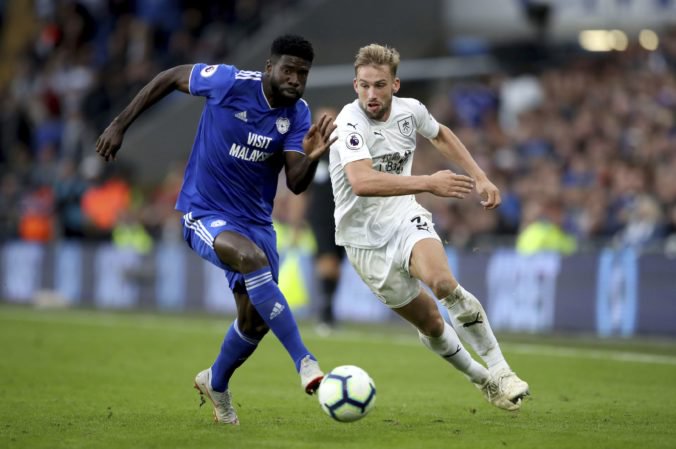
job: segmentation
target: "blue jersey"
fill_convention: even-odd
[[[302,141],[310,126],[310,113],[307,105],[302,99],[290,107],[272,108],[264,95],[260,72],[239,70],[231,65],[215,65],[195,64],[190,75],[189,90],[191,94],[207,97],[184,176],[183,184],[175,208],[185,213],[192,212],[194,217],[217,213],[245,223],[262,224],[268,225],[272,223],[271,214],[280,171],[284,164],[284,151],[303,152]]]

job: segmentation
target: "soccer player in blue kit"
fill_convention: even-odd
[[[277,284],[279,262],[271,216],[280,170],[284,168],[288,188],[296,194],[305,190],[313,178],[318,160],[334,141],[329,137],[335,128],[332,117],[324,115],[312,127],[308,104],[301,100],[314,56],[312,44],[300,36],[284,35],[274,40],[264,72],[239,70],[232,65],[180,65],[162,72],[146,85],[104,131],[97,141],[95,150],[107,161],[114,159],[122,144],[125,131],[142,112],[174,90],[205,97],[206,99],[176,207],[183,212],[183,235],[188,245],[202,257],[224,270],[236,301],[237,317],[227,332],[219,354],[211,367],[198,373],[195,379],[195,387],[213,403],[215,421],[228,424],[239,424],[228,386],[231,375],[254,351],[270,328],[290,355],[301,378],[301,385],[309,395],[315,391],[323,376],[315,357],[304,345],[292,312]]]

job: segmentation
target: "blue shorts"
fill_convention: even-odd
[[[276,234],[272,225],[257,225],[249,223],[244,224],[231,221],[229,217],[217,214],[208,214],[195,219],[191,211],[183,216],[183,237],[190,247],[204,259],[223,269],[232,291],[238,293],[246,293],[245,283],[243,274],[234,270],[220,260],[213,247],[213,243],[217,235],[225,231],[235,232],[249,239],[264,252],[268,260],[274,281],[278,283],[279,263],[279,257],[276,244]]]

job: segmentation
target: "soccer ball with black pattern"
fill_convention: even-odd
[[[369,375],[361,368],[351,365],[337,366],[324,377],[318,389],[318,399],[323,410],[336,421],[343,422],[350,422],[358,420],[366,416],[375,405],[376,393],[375,384]]]

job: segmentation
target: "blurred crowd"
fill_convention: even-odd
[[[511,242],[518,235],[517,248],[529,252],[531,248],[556,250],[565,253],[602,246],[633,247],[649,250],[662,250],[666,244],[676,255],[676,31],[663,33],[657,52],[646,51],[636,45],[623,52],[571,55],[541,71],[509,76],[497,74],[482,80],[457,84],[435,96],[429,103],[434,116],[451,127],[501,190],[503,203],[496,214],[483,212],[477,201],[448,201],[426,196],[421,199],[434,213],[437,226],[449,243],[461,248],[480,249],[502,237]],[[445,167],[443,160],[426,144],[416,156],[417,172],[422,173]],[[523,234],[538,227],[539,233]]]
[[[119,164],[103,165],[93,152],[96,138],[109,122],[153,76],[165,68],[191,62],[224,60],[237,44],[257,30],[266,17],[291,4],[295,0],[227,0],[216,2],[204,0],[1,0],[0,5],[2,40],[0,73],[9,75],[0,81],[0,240],[19,239],[42,242],[63,238],[108,239],[123,236],[122,241],[137,242],[138,249],[148,248],[149,239],[162,238],[164,225],[178,219],[172,209],[182,176],[182,166],[172,170],[161,185],[140,190],[127,169]]]
[[[433,212],[442,239],[459,248],[481,249],[500,241],[518,245],[525,251],[546,248],[568,253],[607,244],[659,250],[670,244],[676,248],[676,32],[663,33],[657,52],[630,46],[627,51],[599,54],[575,53],[542,70],[519,74],[495,74],[484,78],[452,83],[425,100],[436,119],[451,127],[502,191],[503,204],[496,213],[484,213],[478,201],[454,201],[421,194],[420,201]],[[182,166],[174,167],[160,185],[140,190],[127,169],[119,164],[103,165],[93,152],[96,137],[141,87],[163,68],[196,61],[224,61],[241,40],[255,32],[269,15],[295,2],[266,0],[87,0],[75,1],[35,0],[23,15],[11,6],[30,2],[0,1],[3,37],[24,35],[20,51],[0,63],[10,76],[0,84],[0,240],[19,239],[44,242],[65,238],[117,239],[147,250],[155,239],[176,237],[178,218],[172,207],[182,179]],[[449,166],[430,145],[422,142],[414,163],[414,173],[429,173]]]

